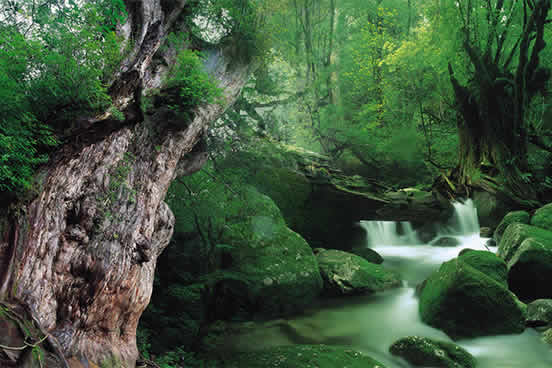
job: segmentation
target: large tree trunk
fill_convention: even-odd
[[[0,300],[25,305],[66,358],[99,364],[114,357],[124,367],[134,367],[138,354],[135,338],[138,321],[150,298],[157,257],[167,245],[173,233],[174,217],[163,199],[174,176],[197,170],[205,160],[205,153],[192,151],[208,125],[222,113],[225,106],[211,105],[198,108],[191,122],[178,122],[162,107],[151,115],[143,116],[139,107],[141,90],[160,86],[162,73],[167,69],[162,61],[170,60],[171,50],[161,54],[159,48],[168,32],[177,27],[185,9],[186,0],[170,2],[158,0],[127,0],[128,22],[122,28],[122,34],[133,43],[132,51],[123,64],[111,89],[116,104],[125,110],[127,119],[120,123],[110,120],[89,122],[71,141],[54,154],[49,165],[41,171],[33,198],[14,204],[2,222],[0,250]],[[210,50],[207,65],[223,89],[228,105],[235,100],[248,76],[248,66],[233,62],[220,50]]]
[[[466,186],[475,186],[487,191],[507,198],[519,206],[532,207],[538,204],[535,183],[531,182],[527,158],[529,125],[526,119],[531,100],[536,94],[542,91],[550,75],[550,71],[539,66],[540,62],[539,53],[545,48],[544,29],[551,4],[549,0],[538,0],[534,2],[524,1],[520,6],[523,11],[523,22],[520,34],[514,35],[515,45],[512,49],[506,49],[506,39],[511,38],[509,26],[515,17],[504,18],[505,3],[501,0],[491,7],[491,2],[487,3],[487,18],[490,23],[486,46],[479,49],[477,39],[480,35],[474,34],[472,23],[474,9],[468,0],[467,5],[460,3],[458,9],[463,17],[464,49],[474,71],[467,86],[461,85],[455,76],[449,63],[449,72],[455,95],[459,115],[458,130],[460,142],[458,176],[459,183]],[[506,27],[498,27],[506,21]],[[517,58],[517,64],[513,63],[513,58]]]

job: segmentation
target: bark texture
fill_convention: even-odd
[[[150,300],[156,260],[173,235],[174,216],[163,201],[168,188],[176,174],[189,173],[199,168],[206,157],[200,150],[193,150],[209,123],[222,113],[226,106],[212,105],[200,107],[191,121],[168,121],[177,119],[162,108],[145,118],[138,107],[142,90],[160,86],[166,62],[170,59],[170,50],[161,55],[158,51],[165,37],[184,17],[186,1],[127,0],[129,19],[120,31],[134,45],[110,90],[118,106],[125,109],[126,121],[117,124],[109,120],[93,121],[51,159],[51,164],[40,173],[40,184],[33,199],[17,204],[17,214],[3,220],[0,247],[0,299],[24,304],[68,361],[101,364],[106,361],[118,361],[122,367],[134,367],[138,354],[135,338],[138,321]],[[222,50],[209,50],[207,66],[224,90],[227,105],[235,100],[248,76],[248,66],[231,61]]]
[[[473,71],[468,83],[460,83],[449,63],[450,79],[454,90],[458,114],[459,150],[459,166],[457,172],[459,184],[478,188],[505,199],[519,207],[529,208],[538,206],[536,187],[539,183],[532,182],[527,158],[529,135],[533,129],[528,118],[531,100],[538,94],[543,92],[551,74],[550,70],[541,64],[540,54],[546,45],[544,34],[551,5],[550,0],[523,1],[519,2],[496,1],[493,6],[490,1],[483,7],[490,24],[484,48],[477,38],[485,38],[485,33],[477,34],[473,23],[475,9],[470,1],[457,3],[463,24],[462,31],[464,39],[463,46]],[[516,17],[511,14],[524,14],[518,31],[512,32]],[[506,40],[514,40],[513,48]]]

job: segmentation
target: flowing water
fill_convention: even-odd
[[[368,296],[343,298],[327,300],[300,316],[291,319],[266,322],[250,322],[229,342],[230,348],[241,351],[293,344],[313,344],[346,345],[367,353],[388,367],[411,368],[408,363],[389,354],[388,349],[393,342],[405,336],[417,335],[451,341],[443,332],[422,323],[418,314],[418,301],[414,294],[414,288],[445,261],[454,258],[464,248],[484,250],[486,239],[480,238],[476,210],[471,202],[455,204],[455,215],[449,225],[442,228],[438,237],[446,236],[455,237],[460,245],[453,247],[437,247],[419,243],[417,236],[408,223],[376,222],[362,222],[369,235],[368,244],[385,258],[383,265],[400,273],[405,282],[404,287]],[[552,368],[552,348],[541,341],[539,332],[528,328],[523,334],[494,336],[455,341],[477,358],[479,368]]]

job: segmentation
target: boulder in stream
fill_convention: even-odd
[[[526,323],[528,327],[552,326],[552,299],[538,299],[528,304],[527,309],[527,321]]]
[[[516,250],[508,262],[508,283],[511,291],[515,293],[519,298],[525,302],[543,298],[552,298],[552,289],[550,286],[550,280],[552,280],[552,242],[542,239],[526,238]]]
[[[249,317],[253,314],[268,316],[292,313],[302,309],[313,301],[321,292],[323,283],[319,271],[317,261],[309,245],[300,235],[288,228],[278,208],[270,198],[250,188],[243,203],[251,203],[248,208],[248,216],[240,217],[228,222],[219,242],[224,245],[225,253],[230,260],[227,268],[209,276],[207,281],[216,296],[216,307],[214,313],[216,318]]]
[[[385,269],[383,266],[368,262],[363,258],[353,254],[337,250],[325,250],[317,254],[320,272],[324,281],[324,291],[330,295],[356,295],[366,293],[370,293],[401,286],[401,281],[399,275],[392,271]]]
[[[470,249],[464,249],[459,253],[459,257],[465,262],[474,268],[503,285],[504,287],[508,287],[507,280],[507,267],[504,261],[493,253],[488,251],[482,251]]]
[[[488,227],[481,227],[480,230],[480,237],[489,238],[493,236],[493,232],[492,228]]]
[[[402,357],[413,366],[453,368],[474,368],[476,365],[476,360],[469,352],[455,344],[447,342],[440,341],[418,336],[410,336],[401,339],[392,344],[389,350],[392,354]]]
[[[372,249],[367,247],[357,247],[359,248],[354,248],[351,250],[351,254],[352,253],[359,256],[363,258],[369,262],[376,264],[381,264],[384,260],[382,256],[378,253]]]
[[[552,203],[550,203],[536,210],[534,214],[531,218],[530,223],[531,225],[535,226],[552,231]]]
[[[385,368],[385,366],[363,353],[347,347],[319,345],[293,345],[289,346],[284,346],[262,351],[233,354],[229,360],[225,360],[225,368],[265,368],[269,367],[288,368],[308,367],[329,368],[343,367],[352,368]]]
[[[494,240],[499,244],[503,234],[508,226],[513,223],[529,224],[530,218],[530,214],[525,211],[514,211],[508,213],[502,220],[495,230],[493,236]]]
[[[552,346],[552,328],[548,328],[543,334],[543,341],[548,344]]]
[[[521,333],[525,327],[525,305],[519,301],[515,295],[508,290],[501,278],[500,274],[488,275],[485,270],[490,269],[503,262],[489,252],[470,252],[442,264],[440,268],[427,279],[420,295],[419,310],[423,322],[442,330],[454,339],[500,334]]]
[[[460,241],[453,237],[445,236],[439,238],[431,243],[430,245],[438,247],[455,247],[459,245],[460,245]]]
[[[498,255],[508,263],[513,256],[514,256],[524,240],[528,238],[532,238],[542,243],[552,243],[552,232],[538,227],[519,223],[512,223],[507,227],[502,236],[499,243]]]

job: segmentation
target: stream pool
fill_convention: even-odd
[[[486,238],[480,238],[476,212],[472,204],[468,202],[462,205],[456,205],[456,214],[452,225],[443,229],[439,235],[457,238],[459,245],[452,247],[437,247],[419,243],[413,230],[406,224],[402,224],[401,235],[397,235],[397,223],[367,222],[361,224],[367,229],[369,236],[368,245],[385,258],[383,265],[400,273],[404,281],[402,288],[366,296],[327,299],[297,317],[264,322],[248,322],[240,328],[237,334],[227,341],[231,350],[246,351],[290,344],[313,344],[346,345],[368,354],[390,368],[412,367],[403,360],[388,353],[389,346],[400,338],[413,335],[418,335],[447,341],[451,341],[443,332],[422,323],[418,314],[418,301],[415,295],[415,287],[443,262],[453,258],[464,248],[484,250]],[[482,337],[455,341],[476,357],[479,368],[552,368],[552,348],[541,341],[540,332],[527,328],[523,334]]]

